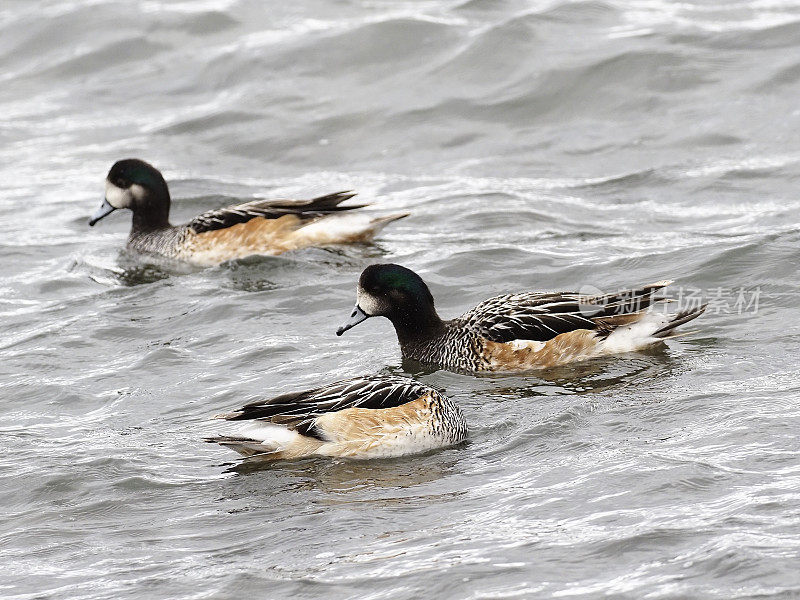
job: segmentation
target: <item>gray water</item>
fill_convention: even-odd
[[[797,263],[800,256],[800,3],[796,0],[687,1],[635,0],[522,2],[518,0],[326,1],[85,2],[4,0],[0,5],[0,399],[0,596],[7,598],[774,598],[800,598],[800,388]],[[708,313],[688,327],[696,333],[659,348],[527,376],[467,376],[403,365],[390,323],[375,318],[338,339],[332,334],[353,307],[355,279],[366,265],[381,261],[409,265],[429,281],[442,316],[453,316],[495,293],[526,290],[609,290],[671,277],[677,302],[711,301]],[[403,374],[445,390],[462,405],[471,427],[468,444],[418,457],[370,462],[311,460],[246,470],[231,451],[200,441],[227,425],[209,418],[251,400],[372,371]],[[390,226],[373,245],[304,250],[279,257],[249,258],[206,269],[173,269],[122,252],[130,215],[117,212],[90,231],[85,223],[102,199],[104,175],[114,161],[131,155],[155,163],[172,185],[174,223],[241,199],[357,190],[376,212],[408,210],[413,216]]]

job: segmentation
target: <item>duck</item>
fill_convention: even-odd
[[[156,255],[204,266],[216,265],[228,260],[254,255],[276,255],[288,251],[313,246],[370,241],[388,223],[406,217],[408,212],[376,217],[350,212],[366,205],[340,206],[356,194],[351,192],[339,192],[305,200],[258,200],[204,212],[185,224],[174,226],[169,220],[171,198],[167,183],[158,169],[143,160],[131,158],[118,161],[111,167],[105,181],[105,197],[101,206],[88,222],[91,227],[117,209],[129,209],[133,213],[131,230],[127,243],[128,249],[145,254]]]
[[[674,329],[702,315],[707,306],[703,305],[672,314],[648,310],[653,303],[667,301],[653,297],[655,293],[669,285],[672,281],[661,281],[636,288],[608,294],[590,295],[570,292],[552,293],[523,292],[501,295],[488,299],[453,320],[442,320],[437,313],[432,294],[423,279],[412,270],[397,264],[374,264],[364,269],[358,281],[356,305],[349,318],[335,333],[340,335],[371,317],[387,317],[394,326],[403,358],[446,370],[468,373],[493,372],[521,372],[565,365],[601,356],[639,350],[679,335]]]
[[[216,415],[215,418],[231,421],[248,421],[249,425],[240,436],[209,436],[205,441],[228,447],[245,457],[266,461],[290,460],[311,457],[326,457],[356,459],[388,458],[420,453],[459,444],[467,438],[466,420],[457,403],[435,389],[417,381],[397,376],[371,375],[341,380],[312,389],[280,395],[270,399],[253,402],[233,412]]]

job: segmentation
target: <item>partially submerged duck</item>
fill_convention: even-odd
[[[215,417],[232,421],[248,421],[249,426],[242,436],[215,436],[205,440],[229,447],[246,457],[252,457],[269,461],[318,456],[364,459],[393,457],[424,452],[457,444],[466,439],[467,430],[464,416],[456,403],[434,389],[413,380],[391,376],[366,376],[340,381],[310,390],[286,394],[270,399],[251,403],[236,411]]]
[[[338,336],[371,316],[385,316],[395,327],[403,357],[445,369],[462,372],[525,371],[562,365],[599,356],[638,350],[676,336],[675,328],[699,316],[706,308],[701,306],[673,314],[646,310],[655,302],[654,293],[668,285],[671,281],[662,281],[634,289],[596,296],[573,293],[523,293],[502,295],[486,300],[462,315],[451,320],[442,320],[435,310],[433,297],[424,281],[411,270],[396,264],[381,264],[366,267],[358,283],[356,305],[348,321],[336,331]]]
[[[349,212],[364,205],[340,206],[342,202],[354,196],[352,192],[340,192],[308,200],[257,200],[203,213],[184,225],[172,226],[169,221],[170,193],[162,174],[152,165],[137,159],[124,159],[114,164],[107,177],[104,203],[88,222],[91,227],[115,210],[126,208],[133,212],[132,227],[127,244],[128,249],[185,261],[200,265],[215,265],[227,260],[258,254],[274,255],[303,247],[370,241],[389,222],[405,217],[407,213],[377,217]]]

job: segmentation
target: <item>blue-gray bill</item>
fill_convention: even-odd
[[[109,203],[105,198],[100,208],[93,214],[89,221],[89,226],[93,226],[99,221],[105,217],[112,212],[117,209]]]
[[[354,309],[347,322],[337,329],[336,336],[340,336],[346,331],[367,319],[370,315],[366,314],[357,304]]]

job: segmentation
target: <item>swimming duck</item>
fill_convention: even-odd
[[[458,444],[466,439],[466,422],[458,404],[434,389],[413,380],[392,376],[365,376],[340,381],[310,390],[286,394],[270,399],[251,403],[236,411],[214,417],[234,421],[245,420],[253,422],[243,437],[227,436],[210,437],[205,440],[229,447],[243,455],[271,461],[316,456],[362,459],[394,457],[417,453]]]
[[[395,327],[403,357],[450,370],[463,372],[524,371],[567,364],[603,355],[637,350],[675,336],[674,329],[700,315],[706,308],[701,306],[673,314],[658,313],[645,310],[655,301],[652,295],[672,282],[664,281],[610,294],[593,296],[574,293],[522,293],[502,295],[486,300],[457,318],[446,321],[441,319],[435,310],[433,297],[426,284],[415,272],[396,264],[380,264],[367,267],[361,275],[357,288],[357,303],[349,319],[337,332],[338,336],[372,316],[386,316]]]
[[[223,261],[258,254],[276,255],[289,250],[330,244],[369,241],[389,222],[405,217],[407,213],[376,217],[359,214],[340,214],[363,206],[339,206],[342,202],[354,196],[352,192],[340,192],[308,200],[257,200],[203,213],[184,225],[174,226],[169,223],[170,193],[162,174],[152,165],[137,159],[125,159],[115,163],[108,173],[104,200],[100,208],[88,222],[91,227],[116,209],[128,208],[133,212],[132,227],[126,247],[140,252],[165,256],[205,266],[218,264]]]

